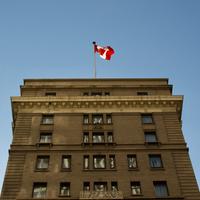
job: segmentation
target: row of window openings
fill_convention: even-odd
[[[113,132],[107,132],[106,134],[103,132],[93,132],[92,135],[92,143],[97,143],[95,144],[102,143],[113,143],[114,141]],[[145,132],[144,133],[145,139],[145,143],[151,143],[153,144],[158,142],[157,136],[155,131],[147,131]],[[43,143],[52,143],[52,133],[41,133],[39,142],[42,144]],[[89,132],[84,132],[83,135],[83,143],[85,144],[90,143],[90,139]]]
[[[154,188],[156,197],[165,197],[169,196],[168,190],[167,183],[166,181],[153,181]],[[47,189],[47,183],[45,182],[35,182],[33,185],[33,198],[44,198],[46,197]],[[130,183],[131,195],[142,195],[142,191],[140,182],[138,181],[131,181]],[[70,182],[61,182],[60,185],[60,190],[59,195],[62,196],[70,196]],[[94,186],[93,187],[94,191],[101,192],[108,191],[107,182],[94,182]],[[114,181],[112,181],[111,184],[111,191],[114,192],[118,191],[118,182]],[[83,191],[88,192],[90,191],[90,182],[83,182]]]
[[[104,123],[108,124],[112,124],[112,115],[110,114],[106,114],[104,119],[104,115],[102,114],[92,114],[92,116],[91,120],[89,114],[84,114],[83,117],[83,124],[89,124],[91,121],[92,119],[92,124],[104,124]],[[143,114],[141,115],[142,119],[142,123],[145,124],[153,124],[153,118],[152,114]],[[43,115],[42,118],[42,124],[53,124],[54,119],[53,121],[54,116],[52,115]]]
[[[94,155],[93,158],[93,169],[106,169],[106,156],[104,155]],[[48,156],[39,156],[37,157],[36,168],[38,170],[46,170],[48,169],[50,157]],[[149,163],[151,168],[163,168],[163,164],[162,162],[161,155],[149,155]],[[127,155],[128,168],[131,169],[136,169],[138,168],[137,159],[136,155]],[[65,155],[67,156],[62,156],[62,169],[65,170],[70,170],[71,168],[71,159],[72,161],[71,155]],[[90,169],[90,156],[88,155],[84,155],[83,160],[83,169],[86,170]],[[116,162],[115,155],[109,155],[109,168],[111,169],[115,169],[116,167]]]
[[[110,96],[110,92],[83,92],[83,96]],[[144,91],[140,91],[142,92],[137,92],[138,97],[139,96],[143,96],[148,95],[148,92]],[[56,96],[56,92],[47,92],[46,91],[45,96]]]

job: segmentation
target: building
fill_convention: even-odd
[[[181,130],[181,116],[183,97],[172,95],[172,85],[168,85],[168,79],[26,79],[21,87],[21,96],[11,98],[13,118],[13,139],[9,153],[9,158],[1,196],[1,200],[20,200],[43,199],[55,200],[62,199],[134,199],[151,200],[155,199],[188,200],[195,200],[200,199],[199,191],[188,153],[188,149]]]

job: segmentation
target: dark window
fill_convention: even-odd
[[[153,123],[153,119],[152,114],[142,114],[142,123],[145,124],[152,124]]]
[[[101,191],[99,192],[107,191],[107,182],[94,182],[94,191]]]
[[[84,132],[83,135],[83,141],[84,145],[85,143],[89,143],[89,133],[88,132]]]
[[[137,95],[140,96],[144,96],[148,95],[148,92],[137,92]]]
[[[60,195],[63,196],[70,196],[70,183],[68,182],[63,182],[61,183],[60,184]]]
[[[43,115],[42,118],[42,124],[53,124],[53,115]]]
[[[131,169],[136,169],[137,167],[137,162],[136,155],[127,155],[128,163],[128,168]]]
[[[107,135],[107,142],[109,143],[113,143],[114,141],[113,137],[113,133],[112,132],[108,132]]]
[[[90,191],[90,182],[84,182],[83,185],[83,191]]]
[[[92,115],[92,120],[93,124],[103,124],[103,115],[101,114],[97,114],[99,115]]]
[[[141,187],[140,182],[136,181],[138,182],[131,182],[131,194],[134,195],[141,195],[142,194],[141,189]]]
[[[109,159],[110,169],[114,169],[116,166],[115,155],[109,155]]]
[[[91,96],[102,96],[102,92],[93,92],[92,91]]]
[[[83,96],[89,96],[89,92],[85,92],[84,91]]]
[[[114,191],[112,192],[118,191],[118,183],[116,181],[112,181],[111,184],[111,191]]]
[[[40,141],[38,142],[43,143],[51,143],[52,141],[52,133],[41,133],[40,136]]]
[[[89,155],[85,155],[83,158],[83,168],[85,169],[89,169]]]
[[[112,122],[112,115],[111,114],[107,114],[106,117],[106,122],[107,124],[111,124]]]
[[[97,156],[93,156],[93,165],[95,169],[105,169],[106,167],[106,156],[102,155],[95,155]]]
[[[92,139],[93,143],[104,143],[105,141],[104,133],[102,132],[95,132],[94,134],[93,132]]]
[[[145,135],[145,142],[148,143],[157,143],[157,137],[155,132],[146,132],[144,133]]]
[[[49,156],[37,156],[36,169],[43,170],[44,169],[48,169],[49,163]]]
[[[110,96],[110,92],[105,92],[105,96]]]
[[[85,114],[83,116],[83,124],[89,124],[89,115]]]
[[[33,186],[33,192],[32,197],[35,198],[44,198],[46,197],[47,187],[47,183],[43,182],[38,182],[40,183],[34,183]]]
[[[47,92],[46,91],[45,96],[56,96],[56,92]]]
[[[166,197],[170,194],[168,194],[168,190],[166,181],[155,181],[153,182],[154,186],[155,192],[156,197]]]
[[[71,169],[71,155],[65,155],[63,156],[62,157],[62,169],[67,169],[65,170],[69,169],[67,170]]]
[[[161,157],[160,155],[149,155],[149,159],[150,167],[153,168],[162,168],[163,167]]]

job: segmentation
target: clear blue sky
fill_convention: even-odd
[[[100,0],[25,0],[0,0],[0,6],[0,127],[0,188],[2,183],[5,171],[8,155],[8,149],[11,142],[12,135],[11,124],[12,119],[10,101],[10,96],[14,96],[19,95],[19,87],[23,82],[23,78],[77,78],[81,77],[86,78],[93,76],[92,66],[93,62],[92,41],[94,40],[103,45],[110,45],[115,49],[116,53],[109,63],[97,57],[97,77],[165,77],[169,78],[170,84],[174,85],[174,94],[180,95],[184,95],[183,122],[183,131],[190,150],[190,154],[196,176],[200,186],[200,161],[199,156],[200,146],[199,121],[200,107],[198,104],[200,101],[200,94],[199,90],[200,78],[200,0]]]

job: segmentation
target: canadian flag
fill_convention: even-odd
[[[115,53],[113,49],[114,48],[109,47],[111,46],[102,47],[98,45],[96,45],[96,42],[93,42],[94,46],[94,51],[95,53],[98,52],[101,58],[105,59],[106,60],[110,60],[112,55]]]

